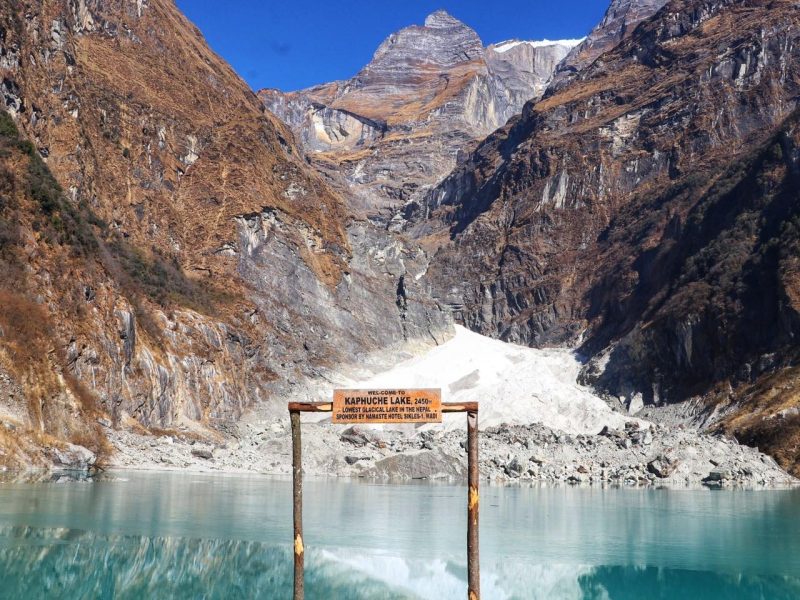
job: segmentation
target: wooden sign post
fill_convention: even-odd
[[[479,543],[478,527],[479,518],[478,413],[478,402],[442,403],[440,389],[416,389],[412,390],[335,390],[332,403],[306,403],[292,402],[288,404],[291,422],[293,453],[294,591],[294,600],[304,600],[304,560],[305,550],[302,525],[302,468],[300,412],[331,412],[333,423],[420,423],[441,422],[443,413],[467,412],[468,484],[467,517],[468,600],[480,600]]]

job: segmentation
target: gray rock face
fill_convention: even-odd
[[[333,109],[315,100],[312,92],[299,92],[292,94],[284,94],[278,90],[266,89],[259,92],[259,96],[270,111],[292,127],[303,147],[309,152],[324,152],[335,148],[349,150],[370,144],[380,139],[386,133],[386,124],[343,110]]]
[[[265,339],[251,360],[275,365],[279,377],[274,384],[276,392],[286,394],[302,379],[320,377],[320,364],[341,365],[356,364],[369,352],[410,341],[431,345],[443,342],[452,332],[452,317],[429,298],[424,277],[429,260],[421,248],[408,245],[400,238],[366,222],[352,222],[347,232],[352,255],[348,264],[348,272],[335,288],[324,286],[284,239],[286,232],[293,230],[305,235],[305,242],[312,252],[316,242],[312,232],[304,231],[300,223],[279,211],[265,209],[262,213],[240,218],[239,223],[240,238],[237,247],[240,274],[258,292],[253,296],[260,309],[254,317],[262,323]],[[302,348],[297,346],[297,339],[303,340]]]
[[[88,449],[82,446],[73,444],[67,444],[62,448],[53,448],[50,453],[54,464],[60,468],[70,470],[87,470],[96,463],[96,455]]]
[[[666,4],[669,0],[613,0],[601,21],[582,42],[573,48],[557,68],[552,83],[557,87],[563,85],[565,80],[571,75],[582,70],[607,51],[613,48],[631,33],[640,22],[652,16]]]
[[[364,86],[380,82],[388,83],[390,91],[396,85],[405,83],[407,76],[415,70],[414,65],[435,65],[446,68],[483,57],[483,45],[476,32],[444,11],[440,9],[427,17],[423,26],[410,26],[390,35],[379,47],[375,53],[372,60],[356,77],[356,83]]]
[[[557,42],[533,42],[513,40],[488,46],[485,53],[485,59],[492,78],[492,84],[498,96],[502,94],[507,102],[507,109],[503,115],[503,124],[515,114],[519,113],[526,102],[541,97],[556,68],[574,48],[578,40],[565,40]]]
[[[399,230],[403,228],[406,212],[457,164],[458,157],[482,137],[506,123],[528,100],[541,96],[552,73],[577,40],[558,42],[505,42],[485,48],[476,32],[444,11],[437,11],[427,18],[424,25],[404,28],[388,37],[376,51],[371,62],[350,80],[325,84],[290,94],[274,90],[263,90],[258,94],[268,109],[291,127],[315,165],[342,184],[354,208]]]

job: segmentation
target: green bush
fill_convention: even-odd
[[[67,200],[62,188],[30,141],[22,139],[13,120],[7,112],[0,110],[0,150],[3,145],[28,155],[28,163],[24,186],[29,196],[36,202],[39,212],[32,220],[32,226],[46,243],[71,247],[75,255],[97,258],[111,277],[116,280],[127,297],[140,307],[139,297],[145,297],[165,308],[175,304],[210,313],[214,304],[213,294],[187,278],[176,259],[164,256],[156,248],[147,253],[130,244],[116,233],[109,231],[108,225],[83,203],[76,205]],[[3,213],[3,191],[16,185],[14,174],[0,166],[0,250],[19,241],[18,227],[12,224],[16,221]],[[140,308],[136,312],[145,312]]]
[[[0,137],[9,138],[12,140],[17,141],[19,137],[19,132],[15,123],[9,113],[3,110],[0,110]]]
[[[123,239],[116,237],[108,245],[109,250],[124,273],[126,288],[133,294],[143,294],[164,308],[177,304],[202,311],[210,311],[213,305],[213,299],[209,292],[186,277],[177,260],[165,256],[154,248],[148,255]]]
[[[63,209],[63,190],[44,163],[37,151],[31,144],[29,148],[24,148],[29,156],[28,171],[28,190],[32,198],[38,202],[44,213],[49,215]]]

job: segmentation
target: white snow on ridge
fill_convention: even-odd
[[[581,365],[570,349],[535,349],[507,343],[480,335],[456,325],[456,336],[422,355],[403,362],[389,370],[364,380],[351,380],[343,387],[381,389],[442,388],[443,401],[458,402],[475,401],[479,402],[479,427],[484,428],[505,423],[519,425],[538,423],[569,433],[597,433],[606,425],[612,428],[623,427],[628,418],[612,411],[606,402],[576,382]],[[464,414],[446,414],[444,426],[448,428],[464,427]]]
[[[585,36],[584,38],[559,40],[540,40],[536,41],[514,40],[509,40],[497,43],[490,46],[496,53],[504,53],[521,44],[525,44],[535,48],[557,45],[561,45],[571,48],[579,44],[585,40]]]

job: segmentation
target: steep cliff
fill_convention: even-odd
[[[4,180],[0,244],[3,256],[0,321],[0,440],[6,449],[0,463],[49,460],[34,447],[85,442],[99,452],[103,436],[95,421],[139,427],[198,427],[238,415],[246,405],[267,399],[338,362],[352,362],[362,353],[419,337],[431,343],[447,335],[449,319],[421,293],[426,262],[421,252],[350,217],[340,197],[307,166],[287,129],[267,112],[242,80],[207,47],[201,35],[168,0],[65,1],[11,2],[0,8],[0,96],[10,118],[3,117]]]
[[[553,85],[561,85],[570,75],[582,70],[604,54],[618,45],[622,40],[631,35],[639,23],[650,17],[666,4],[668,0],[612,0],[602,20],[581,43],[575,46],[557,67],[553,79]]]
[[[595,330],[583,347],[590,352],[603,348],[585,370],[584,379],[601,388],[630,399],[641,393],[643,402],[654,403],[704,395],[708,401],[698,418],[738,435],[743,440],[775,454],[786,465],[800,473],[800,459],[796,438],[800,430],[797,371],[800,325],[797,266],[800,249],[800,112],[794,111],[773,134],[750,151],[714,170],[700,169],[677,185],[635,206],[637,217],[627,210],[620,213],[599,245],[601,263],[614,266],[592,283],[589,311]],[[630,253],[635,239],[646,240],[642,248]]]
[[[439,182],[455,165],[461,153],[520,111],[525,102],[541,95],[557,64],[579,40],[552,42],[524,42],[513,40],[485,48],[476,32],[444,11],[438,11],[428,16],[423,26],[410,26],[389,36],[376,51],[372,60],[353,79],[325,84],[297,92],[285,93],[271,89],[258,92],[266,107],[293,129],[315,165],[334,179],[341,173],[352,206],[375,220],[391,222],[392,229],[403,229],[404,215],[431,186]]]
[[[441,243],[440,227],[445,226],[453,241],[442,246],[430,270],[441,301],[453,307],[461,320],[474,330],[527,344],[578,343],[593,359],[583,377],[611,394],[652,403],[702,396],[710,400],[708,419],[731,415],[730,431],[749,431],[752,439],[769,439],[777,449],[797,431],[793,382],[783,394],[750,388],[794,365],[797,330],[794,271],[796,235],[793,224],[798,189],[795,112],[800,84],[799,15],[794,3],[786,1],[673,0],[640,24],[616,46],[565,81],[551,87],[540,102],[528,104],[521,115],[483,142],[457,170],[428,195],[413,231]],[[762,419],[787,410],[780,419],[759,430]],[[783,464],[799,464],[796,443]],[[736,415],[748,415],[758,405],[757,420],[736,420]]]

